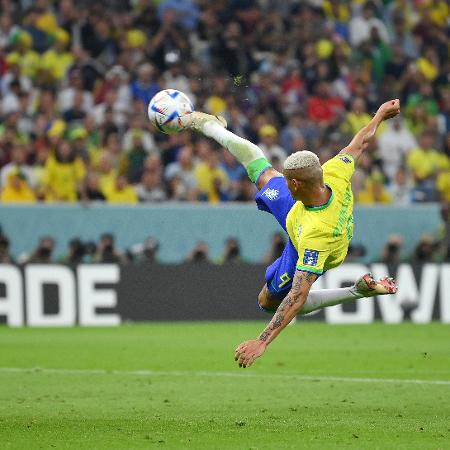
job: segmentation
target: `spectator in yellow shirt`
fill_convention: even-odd
[[[10,173],[7,178],[7,181],[0,195],[0,200],[5,203],[32,203],[36,202],[36,198],[33,191],[27,183],[25,175],[19,171],[15,170]]]
[[[133,186],[129,185],[127,180],[124,175],[120,175],[116,178],[115,183],[109,185],[103,192],[104,195],[109,203],[134,204],[138,203],[138,197],[135,190]]]
[[[424,131],[420,137],[419,142],[419,146],[410,152],[407,158],[407,165],[413,174],[415,182],[415,188],[414,197],[416,201],[436,201],[436,186],[435,181],[439,172],[448,170],[450,166],[449,158],[445,154],[440,152],[433,148],[434,136],[432,132]]]
[[[372,120],[372,116],[367,113],[367,108],[365,100],[361,97],[357,97],[352,101],[351,105],[351,109],[346,115],[344,123],[342,125],[342,131],[350,135],[355,135],[358,131],[366,126]],[[382,134],[385,128],[385,124],[381,124],[377,131],[377,135]]]
[[[194,171],[195,178],[196,178],[198,187],[201,193],[201,198],[212,203],[229,200],[229,196],[227,192],[229,181],[227,174],[223,169],[219,167],[220,157],[220,151],[211,148],[208,143],[209,148],[205,148],[205,154],[202,162],[198,164]]]
[[[50,155],[45,165],[43,181],[46,188],[46,202],[57,201],[73,202],[77,201],[79,191],[86,174],[85,166],[81,158],[77,156],[68,141],[60,141],[54,155]]]
[[[108,152],[104,151],[100,159],[97,167],[99,176],[99,181],[102,193],[112,188],[116,180],[118,173],[117,169],[113,165],[113,161],[111,156]]]
[[[327,18],[333,21],[337,21],[339,22],[346,23],[350,20],[351,16],[349,6],[343,2],[338,2],[331,0],[324,0],[322,4],[322,8]]]
[[[17,31],[13,33],[10,40],[13,48],[13,52],[9,53],[7,58],[8,64],[19,64],[21,74],[30,78],[34,78],[39,70],[40,64],[40,56],[36,51],[32,50],[33,42],[32,36],[26,31],[18,29]]]
[[[418,70],[428,81],[432,82],[436,79],[439,74],[439,59],[435,50],[431,47],[427,48],[422,56],[416,60],[416,66]]]
[[[440,198],[442,201],[450,203],[450,169],[447,169],[438,174],[436,185]]]
[[[43,54],[41,66],[43,70],[47,71],[47,72],[53,80],[58,81],[64,78],[68,69],[73,63],[74,59],[72,53],[66,51],[66,47],[68,46],[70,40],[70,36],[68,32],[60,28],[54,34],[55,41],[51,48]]]
[[[383,181],[384,181],[383,176],[380,172],[374,172],[371,176],[367,178],[364,190],[360,191],[357,197],[357,202],[360,204],[370,205],[377,204],[388,204],[392,203],[392,197],[385,188]]]
[[[433,148],[434,137],[432,132],[424,132],[420,137],[419,146],[411,151],[407,158],[407,164],[413,173],[416,181],[418,183],[431,179],[434,179],[439,171],[449,168],[449,161],[447,156]]]

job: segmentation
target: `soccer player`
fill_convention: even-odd
[[[401,104],[397,98],[381,105],[371,122],[356,134],[349,145],[336,156],[321,166],[317,155],[308,151],[299,151],[289,156],[284,164],[283,175],[273,169],[261,150],[257,146],[225,129],[223,119],[195,111],[183,119],[185,126],[200,132],[222,144],[244,165],[250,178],[260,190],[256,197],[258,207],[273,214],[282,227],[288,232],[290,239],[281,257],[266,272],[266,283],[257,299],[263,308],[276,311],[271,321],[257,339],[247,341],[236,347],[235,358],[241,367],[247,367],[263,354],[267,347],[298,313],[304,314],[320,308],[346,302],[352,299],[396,292],[396,286],[392,279],[385,278],[377,282],[368,274],[362,277],[353,287],[333,290],[310,291],[312,285],[324,272],[341,264],[345,258],[353,230],[353,198],[351,183],[355,162],[373,138],[377,129],[382,122],[399,114]]]

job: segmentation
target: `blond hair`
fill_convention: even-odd
[[[314,153],[310,151],[305,150],[299,151],[292,154],[286,159],[283,166],[285,170],[294,170],[307,168],[316,166],[320,166],[320,162],[318,156]]]

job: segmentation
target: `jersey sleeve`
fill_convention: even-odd
[[[355,170],[355,161],[353,156],[349,154],[345,153],[340,153],[333,158],[327,161],[323,166],[324,177],[339,179],[348,183],[351,179]]]
[[[299,270],[314,273],[320,275],[325,271],[325,264],[330,254],[330,249],[327,249],[323,242],[320,238],[311,236],[302,236],[298,249],[298,260],[296,265],[296,269]]]

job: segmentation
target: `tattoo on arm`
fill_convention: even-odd
[[[301,271],[296,271],[291,290],[281,303],[269,324],[259,337],[259,340],[266,342],[273,340],[280,331],[288,324],[303,305],[306,300],[307,295],[313,283],[318,277],[317,275],[309,272]]]

